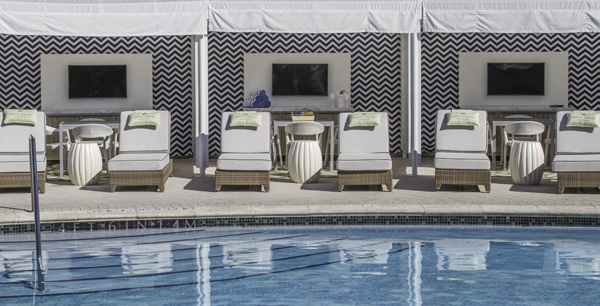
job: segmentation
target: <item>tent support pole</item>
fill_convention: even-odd
[[[421,66],[421,33],[409,33],[409,89],[409,131],[408,135],[409,139],[409,164],[412,169],[412,176],[418,176],[418,168],[421,164]]]
[[[206,177],[206,170],[209,165],[208,142],[208,68],[208,39],[207,35],[196,35],[194,38],[194,55],[195,62],[194,69],[194,105],[196,122],[195,126],[196,164],[200,172],[201,177]]]

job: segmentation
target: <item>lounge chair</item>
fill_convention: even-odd
[[[47,161],[46,158],[46,118],[44,112],[37,112],[37,121],[35,125],[19,124],[5,124],[4,113],[0,111],[0,188],[22,188],[31,187],[31,177],[29,157],[29,135],[33,135],[36,140],[36,151],[38,178],[38,186],[40,194],[45,192],[46,172]]]
[[[263,186],[266,192],[270,192],[270,172],[272,165],[270,150],[271,132],[271,122],[270,113],[266,112],[259,112],[261,115],[261,123],[259,127],[248,127],[242,126],[234,127],[230,126],[230,116],[233,112],[223,112],[222,117],[221,142],[221,154],[217,161],[217,168],[215,174],[215,191],[220,191],[222,185],[258,185]]]
[[[487,112],[483,111],[476,111],[478,114],[479,126],[448,126],[448,114],[451,110],[441,110],[437,112],[436,131],[436,150],[434,162],[435,168],[435,190],[439,190],[443,184],[454,185],[483,185],[488,193],[491,189],[491,180],[490,161],[486,154],[488,140],[487,139]]]
[[[561,195],[566,187],[600,187],[600,128],[567,127],[568,115],[569,111],[558,111],[556,117],[556,150],[552,165],[552,171],[557,172],[558,182],[558,193]]]
[[[368,127],[350,127],[349,124],[351,113],[340,113],[339,118],[339,154],[337,163],[338,173],[338,191],[343,191],[344,186],[353,185],[386,185],[388,191],[392,192],[392,160],[389,151],[389,143],[388,118],[387,113],[381,112],[379,125]]]
[[[169,176],[171,176],[173,171],[173,163],[170,157],[170,130],[171,121],[169,111],[156,111],[160,113],[160,122],[158,126],[133,127],[128,127],[129,117],[134,111],[125,111],[121,112],[119,133],[120,137],[120,150],[119,154],[109,160],[107,169],[110,173],[110,191],[114,192],[117,186],[158,186],[159,191],[163,192],[165,189],[165,184]]]

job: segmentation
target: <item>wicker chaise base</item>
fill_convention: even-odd
[[[385,185],[390,193],[392,190],[392,170],[382,171],[348,171],[338,170],[338,191],[342,193],[344,186],[353,185]]]
[[[0,188],[22,188],[31,187],[31,176],[29,172],[20,172],[14,173],[0,173]],[[38,188],[40,193],[45,193],[46,172],[38,172]]]
[[[220,191],[222,185],[258,185],[263,186],[266,192],[270,192],[270,171],[236,171],[220,170],[216,170],[215,175],[215,191]]]
[[[439,190],[443,184],[454,185],[483,185],[488,193],[491,191],[491,170],[467,170],[445,169],[435,169],[435,190]]]
[[[165,189],[165,184],[169,176],[171,176],[173,172],[173,162],[171,159],[169,163],[164,169],[155,171],[111,171],[109,175],[110,192],[115,192],[117,186],[157,186],[162,193]]]
[[[557,172],[558,188],[558,193],[561,194],[564,192],[564,188],[569,187],[600,187],[600,172]]]

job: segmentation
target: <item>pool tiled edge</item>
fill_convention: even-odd
[[[168,218],[94,221],[86,222],[56,222],[42,223],[42,232],[82,232],[151,229],[171,229],[178,228],[183,229],[221,227],[263,227],[286,226],[397,226],[401,225],[412,226],[430,226],[434,225],[447,226],[504,226],[527,227],[533,226],[548,227],[600,227],[600,216],[552,216],[518,215],[455,215],[381,214],[379,215],[333,215],[311,216],[267,216],[233,217],[183,218]],[[21,224],[0,224],[0,235],[6,235],[32,233],[35,225],[28,223]]]

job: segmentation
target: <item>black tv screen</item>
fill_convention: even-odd
[[[126,65],[69,65],[68,70],[69,98],[127,98]]]
[[[272,64],[272,88],[274,96],[328,96],[328,64]]]
[[[487,70],[488,74],[487,85],[487,92],[488,96],[497,95],[544,95],[545,87],[545,68],[544,63],[488,63]]]

